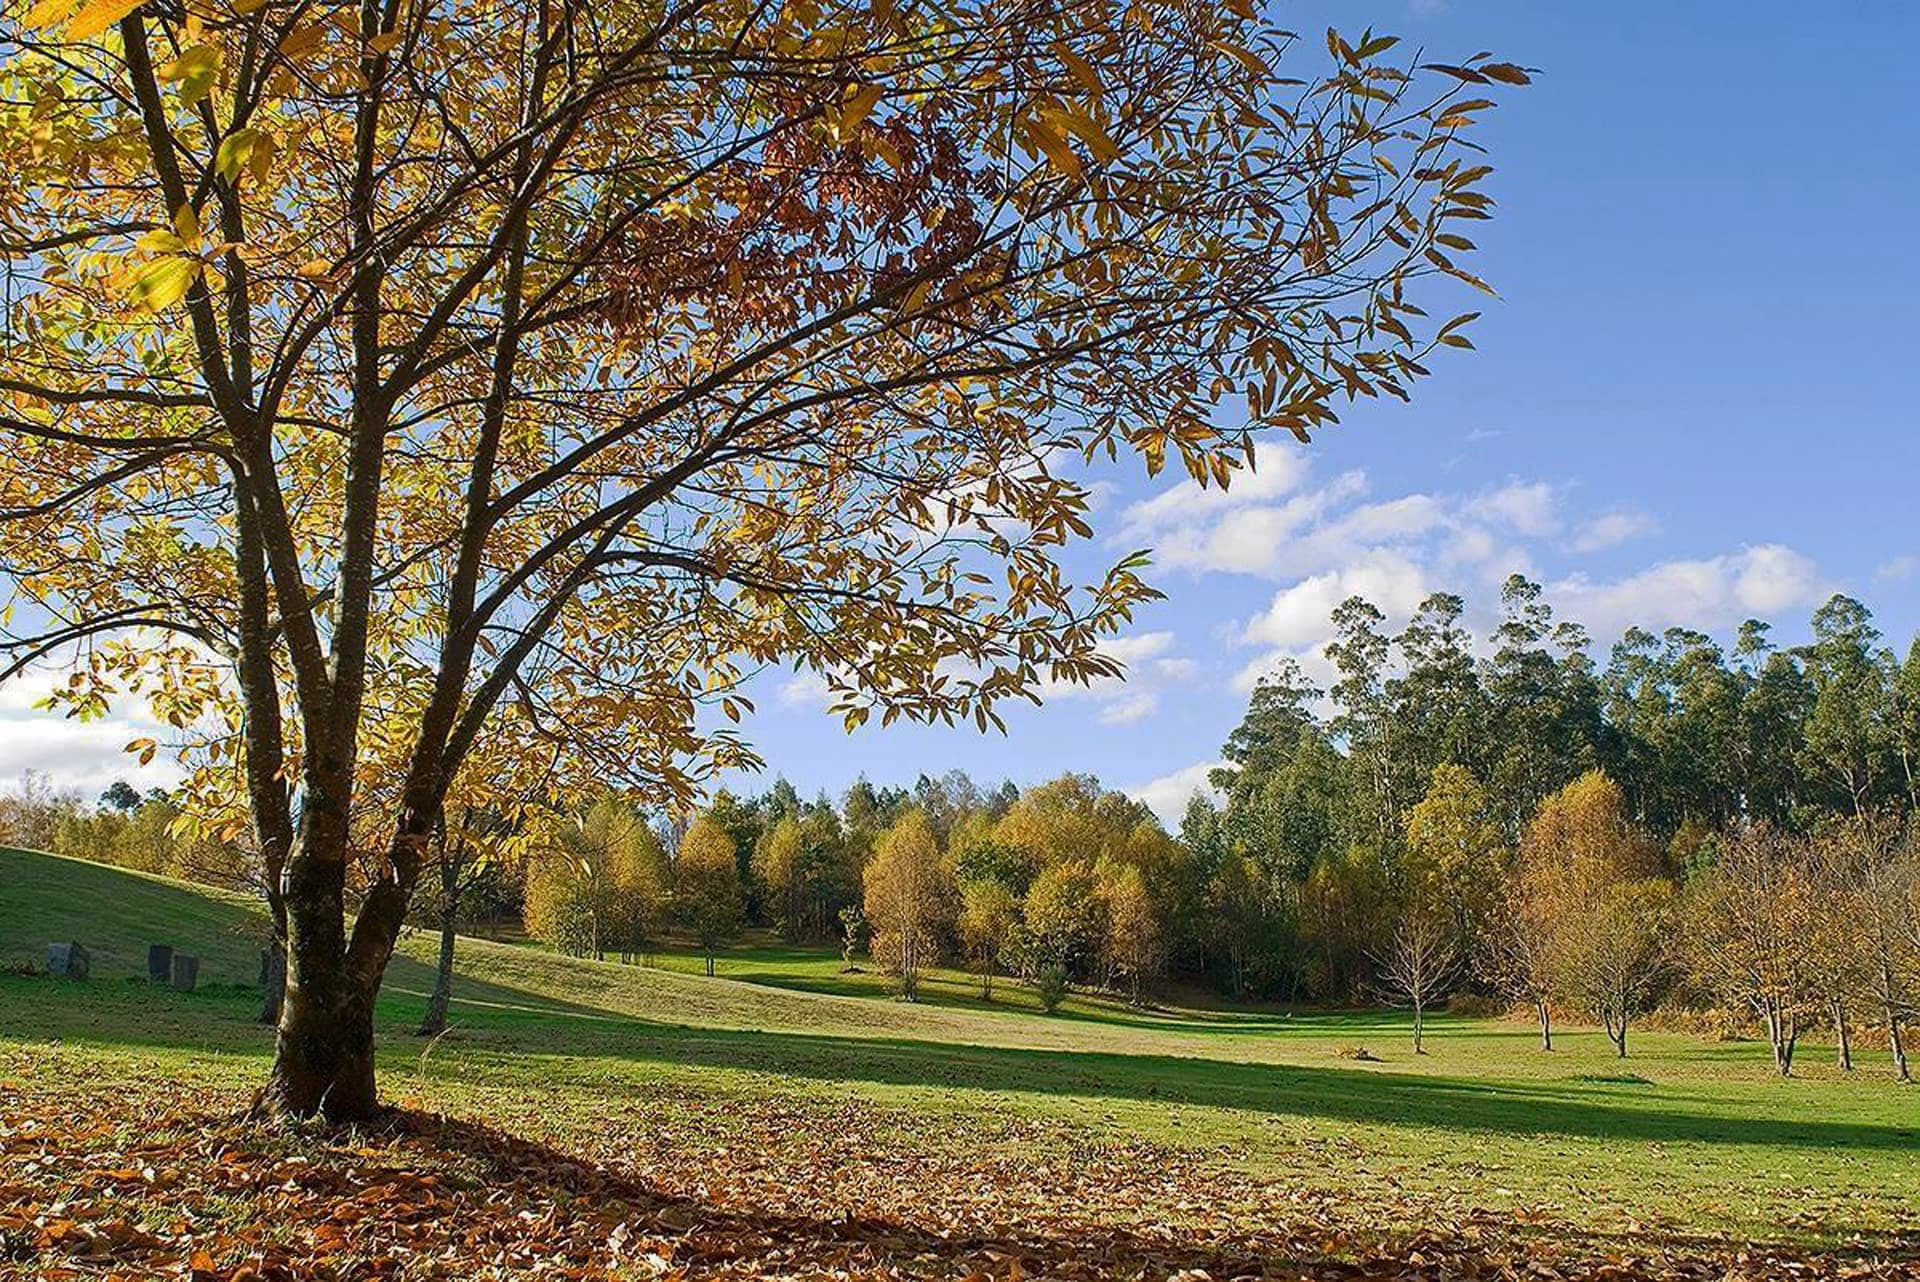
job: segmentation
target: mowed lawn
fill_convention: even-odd
[[[1300,1204],[1355,1227],[1487,1214],[1590,1233],[1822,1242],[1920,1235],[1920,1091],[1893,1083],[1884,1050],[1865,1048],[1851,1077],[1832,1068],[1830,1049],[1809,1044],[1793,1081],[1772,1076],[1764,1045],[1637,1031],[1623,1063],[1595,1029],[1572,1028],[1544,1055],[1530,1023],[1441,1017],[1430,1024],[1427,1056],[1411,1054],[1407,1018],[1392,1012],[1324,1013],[1169,1006],[1146,1011],[1079,995],[1048,1017],[1025,988],[1003,980],[991,1006],[979,1001],[971,977],[941,972],[917,1006],[892,999],[879,975],[843,972],[837,953],[746,945],[721,956],[717,979],[701,976],[699,958],[672,950],[639,966],[563,958],[524,944],[462,940],[452,1030],[430,1043],[410,1033],[424,1006],[434,939],[419,933],[404,940],[380,1006],[382,1090],[395,1101],[494,1122],[556,1144],[590,1141],[692,1107],[700,1124],[675,1130],[675,1143],[710,1146],[714,1161],[781,1161],[783,1144],[832,1149],[834,1119],[870,1118],[860,1141],[935,1160],[985,1144],[1020,1143],[1032,1161],[1071,1164],[1090,1146],[1134,1143],[1239,1175],[1249,1199]],[[239,1098],[265,1073],[271,1033],[256,1023],[259,910],[194,886],[39,854],[0,849],[0,1089],[10,1080],[92,1094],[159,1079]],[[143,982],[145,945],[159,940],[202,955],[201,990],[186,995]],[[84,984],[27,976],[50,940],[69,937],[92,949],[94,976]],[[1177,1218],[1183,1208],[1146,1198],[1141,1215]]]

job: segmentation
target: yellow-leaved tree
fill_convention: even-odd
[[[135,693],[176,729],[206,821],[255,845],[289,966],[266,1106],[350,1121],[375,1111],[373,1003],[456,779],[489,740],[564,741],[576,782],[689,805],[713,770],[744,763],[742,675],[781,662],[822,674],[850,728],[874,715],[998,725],[1000,702],[1118,671],[1095,647],[1151,595],[1136,555],[1082,581],[1061,551],[1093,535],[1084,466],[1123,453],[1225,486],[1270,430],[1306,437],[1354,396],[1406,396],[1438,345],[1466,346],[1465,317],[1429,318],[1428,276],[1463,279],[1488,168],[1467,139],[1498,88],[1527,74],[1486,57],[1415,68],[1373,33],[1305,49],[1246,0],[1168,0],[1147,10],[1119,0],[834,0],[801,6],[698,0],[670,4],[369,0],[348,4],[46,0],[4,20],[0,251],[10,260],[0,407],[0,677],[59,675],[56,705],[88,717]]]

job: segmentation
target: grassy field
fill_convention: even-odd
[[[670,951],[641,966],[563,958],[523,944],[462,940],[452,1030],[429,1044],[409,1034],[424,1007],[433,939],[405,940],[380,1005],[382,1089],[399,1103],[488,1121],[544,1143],[684,1166],[688,1182],[724,1181],[727,1163],[749,1166],[792,1195],[885,1201],[906,1169],[936,1170],[978,1155],[1053,1172],[1064,1187],[1094,1155],[1130,1154],[1118,1167],[1204,1172],[1214,1193],[1271,1216],[1302,1213],[1346,1231],[1467,1223],[1490,1216],[1592,1241],[1760,1240],[1897,1249],[1920,1238],[1920,1092],[1898,1087],[1875,1051],[1843,1077],[1811,1046],[1794,1081],[1774,1078],[1763,1046],[1645,1031],[1619,1062],[1596,1029],[1571,1029],[1544,1055],[1529,1023],[1441,1017],[1430,1025],[1428,1055],[1414,1057],[1402,1015],[1167,1007],[1144,1011],[1081,995],[1049,1017],[1013,982],[984,1005],[965,975],[938,974],[918,1006],[895,1001],[873,973],[842,974],[839,956],[819,950],[747,945],[721,956],[718,978],[700,976],[698,958]],[[254,1022],[259,915],[252,905],[195,887],[48,856],[0,851],[0,1088],[110,1095],[126,1084],[181,1083],[238,1102],[264,1072],[271,1034]],[[1163,1223],[1198,1213],[1186,1179],[1158,1184],[1137,1170],[1125,1213]],[[203,956],[200,992],[151,988],[138,978],[154,940]],[[94,977],[84,985],[28,976],[49,940],[67,937],[93,950]],[[840,1144],[856,1128],[871,1161]]]

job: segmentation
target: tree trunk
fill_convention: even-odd
[[[436,1036],[445,1031],[452,984],[456,939],[456,913],[450,904],[442,916],[438,959],[434,985],[425,1015],[417,1031],[418,1036]]]
[[[1890,1048],[1893,1058],[1897,1079],[1902,1082],[1908,1082],[1912,1080],[1902,1035],[1901,1019],[1898,1012],[1889,1010],[1887,1018]]]
[[[262,952],[262,965],[261,982],[263,990],[263,1004],[259,1022],[270,1026],[277,1025],[280,1021],[286,986],[286,956],[284,944],[275,937]]]
[[[1842,1072],[1851,1072],[1853,1068],[1851,1052],[1850,1033],[1844,1000],[1837,1000],[1832,1003],[1832,1010],[1837,1039],[1836,1058],[1836,1065]]]
[[[1614,1046],[1617,1058],[1625,1058],[1627,1054],[1627,1016],[1625,1011],[1620,1011],[1617,1023],[1611,1011],[1602,1017],[1608,1035]]]
[[[1553,1050],[1550,1010],[1545,1000],[1537,1000],[1535,1004],[1539,1023],[1541,1039],[1541,1050],[1549,1052]]]
[[[275,1057],[263,1100],[272,1111],[301,1118],[319,1116],[336,1123],[369,1121],[378,1112],[374,1067],[373,1001],[370,994],[361,993],[342,976],[339,985],[289,982],[277,1032]]]
[[[1414,1003],[1413,1042],[1416,1055],[1424,1054],[1423,1043],[1423,1009],[1421,1000],[1416,996]]]
[[[1771,1048],[1778,1073],[1783,1077],[1791,1076],[1794,1040],[1789,1034],[1786,1018],[1778,1008],[1770,1007],[1764,1013]]]

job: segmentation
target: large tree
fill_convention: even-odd
[[[786,661],[818,674],[851,727],[872,715],[998,724],[997,703],[1118,671],[1095,646],[1151,594],[1133,557],[1081,584],[1059,553],[1091,532],[1078,464],[1125,450],[1224,485],[1268,428],[1306,436],[1353,396],[1406,395],[1436,344],[1464,345],[1463,320],[1428,321],[1421,276],[1460,276],[1487,171],[1463,136],[1516,66],[1393,66],[1390,37],[1327,38],[1323,70],[1247,3],[1041,0],[607,3],[46,0],[0,26],[7,110],[0,117],[0,247],[10,259],[0,431],[0,565],[11,610],[2,675],[79,657],[59,699],[84,714],[137,686],[245,807],[290,963],[267,1105],[355,1119],[375,1110],[372,1006],[455,776],[500,718],[578,741],[600,779],[687,801],[707,772],[751,755],[700,709],[742,715],[737,685],[754,667]],[[364,729],[399,671],[422,693],[386,724],[393,784],[367,805]]]

